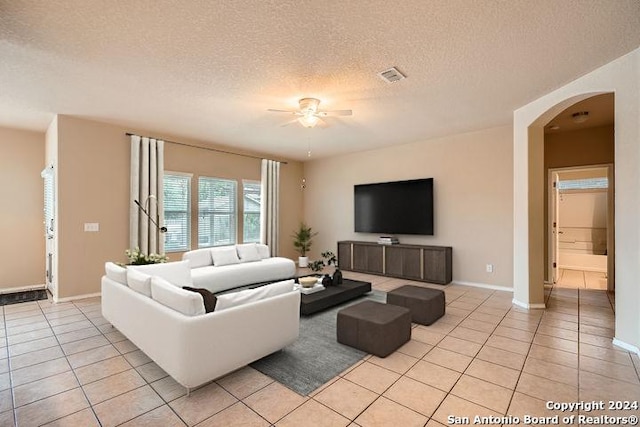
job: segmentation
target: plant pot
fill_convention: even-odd
[[[331,286],[333,285],[332,278],[327,274],[325,274],[322,280],[322,285],[326,287]]]
[[[338,285],[343,283],[343,276],[341,271],[337,268],[336,268],[333,274],[332,279],[333,285]]]
[[[298,263],[299,267],[308,267],[309,263],[309,258],[305,256],[306,257],[299,257],[298,259]]]

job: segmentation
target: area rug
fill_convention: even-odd
[[[0,294],[0,306],[4,305],[15,304],[20,303],[47,299],[47,291],[43,289],[39,289],[37,290],[33,290],[18,292],[8,293],[4,294]]]
[[[354,364],[367,354],[363,351],[338,343],[336,339],[336,328],[337,312],[344,307],[369,299],[382,302],[386,302],[386,293],[378,291],[373,291],[365,296],[313,315],[300,318],[300,332],[299,339],[293,344],[280,351],[254,362],[250,366],[276,380],[301,395],[307,395]]]

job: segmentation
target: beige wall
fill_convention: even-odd
[[[573,131],[547,134],[545,135],[544,148],[545,154],[544,158],[545,166],[545,171],[551,168],[555,168],[602,164],[614,163],[614,125],[608,125],[606,126],[596,127]]]
[[[45,252],[43,220],[43,181],[40,174],[45,165],[45,135],[42,133],[4,128],[0,128],[0,199],[2,203],[0,214],[0,291],[27,286],[45,284]]]
[[[573,131],[545,134],[544,141],[544,212],[548,212],[549,207],[548,182],[548,170],[554,168],[575,167],[580,166],[614,164],[614,125],[608,125]],[[544,238],[545,280],[549,281],[549,252],[548,213],[544,218]]]
[[[512,287],[513,276],[512,253],[513,249],[512,222],[513,193],[512,178],[512,128],[508,126],[416,143],[307,162],[305,166],[306,188],[304,198],[305,221],[318,233],[309,257],[318,259],[320,251],[337,249],[336,242],[347,239],[373,241],[377,240],[377,234],[355,233],[353,215],[353,185],[357,184],[434,177],[435,236],[399,236],[401,243],[453,246],[453,281]],[[486,273],[487,263],[494,264],[494,273]]]
[[[159,135],[153,132],[97,122],[61,115],[58,119],[58,236],[58,279],[59,299],[100,292],[100,278],[103,274],[105,261],[124,261],[124,251],[128,246],[129,239],[128,234],[130,146],[126,131],[198,145],[204,143],[168,135]],[[169,170],[233,178],[259,179],[260,161],[210,151],[167,144],[165,152],[165,168]],[[282,233],[286,235],[295,228],[302,217],[302,195],[294,190],[301,177],[302,166],[295,161],[283,166],[282,179],[281,223]],[[99,223],[100,232],[83,232],[83,224],[89,222]],[[284,245],[281,253],[293,257],[293,252]],[[169,254],[172,260],[180,260],[180,254]]]

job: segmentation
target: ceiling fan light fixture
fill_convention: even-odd
[[[312,128],[316,126],[319,120],[315,113],[310,111],[306,111],[302,116],[298,118],[298,122],[303,126],[308,128]]]
[[[587,111],[578,111],[580,112],[573,113],[571,116],[574,123],[583,123],[587,121],[589,117],[589,112]]]

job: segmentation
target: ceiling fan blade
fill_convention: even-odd
[[[287,110],[273,109],[267,109],[267,111],[274,112],[283,113],[296,114],[296,111]]]
[[[318,115],[323,117],[332,116],[349,116],[353,115],[352,110],[333,110],[331,111],[321,111],[317,113]]]
[[[324,120],[320,118],[318,118],[318,120],[317,127],[324,128],[322,129],[330,127],[329,126],[329,124]]]
[[[285,127],[298,122],[298,119],[297,118],[280,125],[280,127]]]

